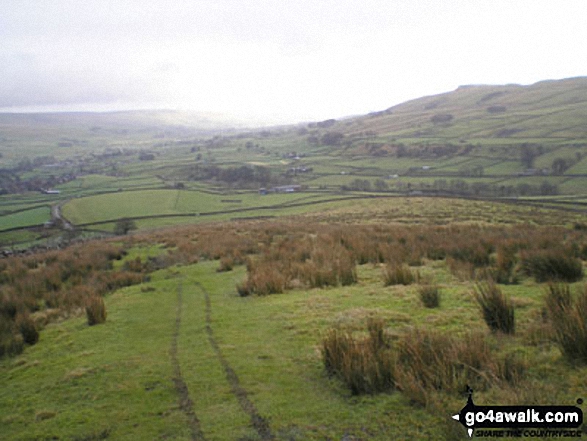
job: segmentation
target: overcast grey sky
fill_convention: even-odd
[[[191,109],[265,118],[277,121],[315,120],[381,110],[410,99],[451,90],[462,84],[531,83],[542,80],[587,75],[587,1],[579,0],[266,0],[0,0],[0,109],[112,109],[158,107]]]

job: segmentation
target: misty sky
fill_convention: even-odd
[[[381,110],[408,99],[454,90],[458,85],[521,83],[586,75],[587,7],[585,0],[280,0],[0,0],[0,109],[70,109],[181,108],[290,122],[324,119]]]

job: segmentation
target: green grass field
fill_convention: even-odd
[[[0,226],[0,232],[5,230],[29,227],[43,225],[43,223],[50,220],[50,207],[40,207],[9,214],[2,216]]]
[[[66,204],[63,209],[64,216],[75,224],[87,224],[111,221],[121,218],[158,217],[181,215],[205,215],[213,213],[221,214],[227,212],[224,218],[239,217],[241,212],[243,216],[255,216],[264,215],[266,208],[275,208],[271,211],[278,213],[291,205],[310,205],[323,201],[328,201],[342,197],[341,195],[297,193],[293,194],[276,194],[260,195],[256,192],[240,193],[229,195],[217,195],[195,191],[177,190],[147,190],[145,191],[133,191],[99,195],[74,199]]]

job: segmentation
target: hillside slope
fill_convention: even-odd
[[[452,92],[416,99],[390,108],[384,111],[348,120],[345,131],[347,135],[358,135],[366,131],[379,136],[391,135],[403,138],[425,138],[451,140],[500,139],[525,140],[538,140],[556,142],[583,139],[587,138],[587,76],[562,80],[544,81],[528,86],[513,85],[495,86],[478,85],[462,86]]]

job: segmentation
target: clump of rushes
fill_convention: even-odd
[[[537,282],[545,282],[549,281],[566,282],[572,283],[581,280],[583,276],[583,268],[581,260],[573,256],[571,253],[556,249],[554,250],[541,250],[522,253],[522,267],[526,274],[534,277]]]
[[[418,291],[420,299],[423,305],[428,308],[436,308],[440,306],[441,295],[439,287],[435,285],[424,285],[419,287]]]
[[[37,343],[39,339],[39,333],[36,325],[33,319],[26,313],[24,314],[20,314],[16,319],[16,324],[17,328],[22,336],[25,344],[33,345]]]
[[[219,268],[218,266],[217,272],[225,272],[232,271],[235,263],[233,257],[229,255],[220,258]]]
[[[261,264],[256,264],[253,270],[249,272],[247,279],[239,292],[243,296],[242,292],[247,292],[251,294],[264,295],[283,293],[287,286],[287,277],[277,269],[266,263]]]
[[[237,292],[240,297],[246,297],[251,295],[252,294],[250,284],[246,281],[243,282],[238,284],[237,283],[236,288]]]
[[[103,323],[106,321],[107,314],[104,302],[101,296],[95,295],[87,298],[85,306],[88,324],[91,326]]]
[[[568,285],[560,285],[550,284],[546,296],[546,307],[555,335],[555,339],[564,355],[570,360],[584,364],[587,363],[587,287],[573,300]]]
[[[353,336],[351,332],[335,328],[328,331],[322,343],[322,356],[327,374],[339,377],[351,391],[353,395],[364,394],[370,394],[387,391],[393,388],[394,384],[393,375],[393,359],[389,350],[388,339],[384,332],[384,321],[375,319],[371,319],[368,324],[368,335],[364,337]]]
[[[385,267],[383,274],[384,282],[385,286],[398,285],[409,285],[417,281],[418,275],[413,273],[411,269],[407,265],[403,264],[390,264]]]
[[[569,284],[560,283],[558,284],[552,283],[548,283],[547,290],[545,298],[546,308],[551,319],[564,320],[564,316],[572,305],[573,301]]]
[[[481,333],[471,333],[457,337],[444,333],[426,330],[412,329],[399,336],[393,343],[385,332],[384,322],[380,319],[370,319],[367,328],[367,336],[353,335],[350,331],[337,328],[330,329],[323,339],[321,351],[325,368],[328,374],[338,377],[354,395],[386,392],[397,389],[413,402],[426,406],[434,393],[459,393],[468,385],[480,391],[503,383],[515,384],[521,379],[526,368],[526,363],[514,354],[508,354],[504,357],[498,357],[492,352],[486,336]]]
[[[456,393],[463,390],[468,385],[478,390],[483,390],[499,382],[500,363],[495,360],[485,336],[480,333],[473,333],[457,337],[447,334],[434,331],[414,329],[406,333],[399,339],[395,353],[396,360],[395,369],[395,376],[398,388],[409,398],[416,403],[423,405],[427,404],[431,392],[438,391]]]
[[[485,321],[492,332],[499,331],[508,334],[513,334],[515,331],[515,322],[514,307],[508,298],[495,283],[491,279],[487,281],[477,283],[474,292],[474,296],[480,307]]]

